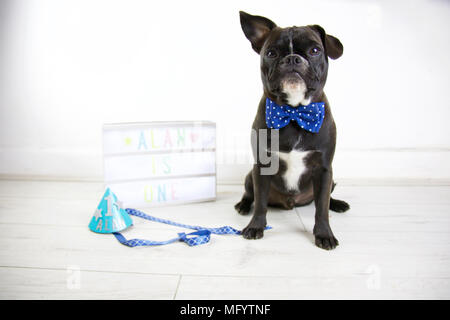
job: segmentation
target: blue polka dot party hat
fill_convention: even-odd
[[[121,231],[127,228],[132,225],[132,221],[130,217],[115,194],[108,188],[107,188],[100,202],[97,207],[91,220],[89,224],[89,227],[91,231],[99,233],[112,233]]]

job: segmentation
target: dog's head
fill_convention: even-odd
[[[343,47],[340,41],[331,35],[327,35],[323,28],[318,25],[312,25],[300,27],[279,28],[273,21],[261,16],[254,16],[241,11],[240,16],[241,26],[245,35],[250,42],[254,50],[260,55],[261,63],[261,73],[265,94],[279,104],[288,104],[294,107],[309,104],[313,99],[321,94],[326,81],[328,68],[328,57],[335,60],[343,54]]]

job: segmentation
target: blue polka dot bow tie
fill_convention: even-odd
[[[288,125],[293,119],[302,128],[313,133],[317,133],[320,129],[322,125],[325,113],[325,102],[313,102],[306,106],[293,107],[286,105],[278,105],[270,99],[266,98],[266,123],[268,128],[276,129],[280,129]]]

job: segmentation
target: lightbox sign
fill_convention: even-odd
[[[212,200],[216,199],[216,164],[215,159],[216,137],[216,123],[204,121],[190,122],[160,122],[105,124],[103,129],[104,178],[105,186],[110,188],[121,200],[125,207],[146,207],[170,204],[194,202]]]

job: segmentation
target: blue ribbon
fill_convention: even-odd
[[[168,220],[155,217],[146,214],[136,209],[127,208],[126,210],[129,215],[136,216],[148,220],[189,229],[198,230],[187,234],[185,233],[178,233],[178,237],[164,241],[156,241],[140,239],[133,239],[127,240],[121,233],[117,232],[112,233],[120,243],[130,247],[143,246],[154,246],[163,245],[179,241],[184,242],[190,246],[195,246],[207,243],[210,241],[211,234],[228,234],[241,235],[242,232],[229,226],[225,226],[217,228],[207,228],[199,226],[193,226],[179,223]],[[271,229],[272,227],[266,225],[265,230]]]

